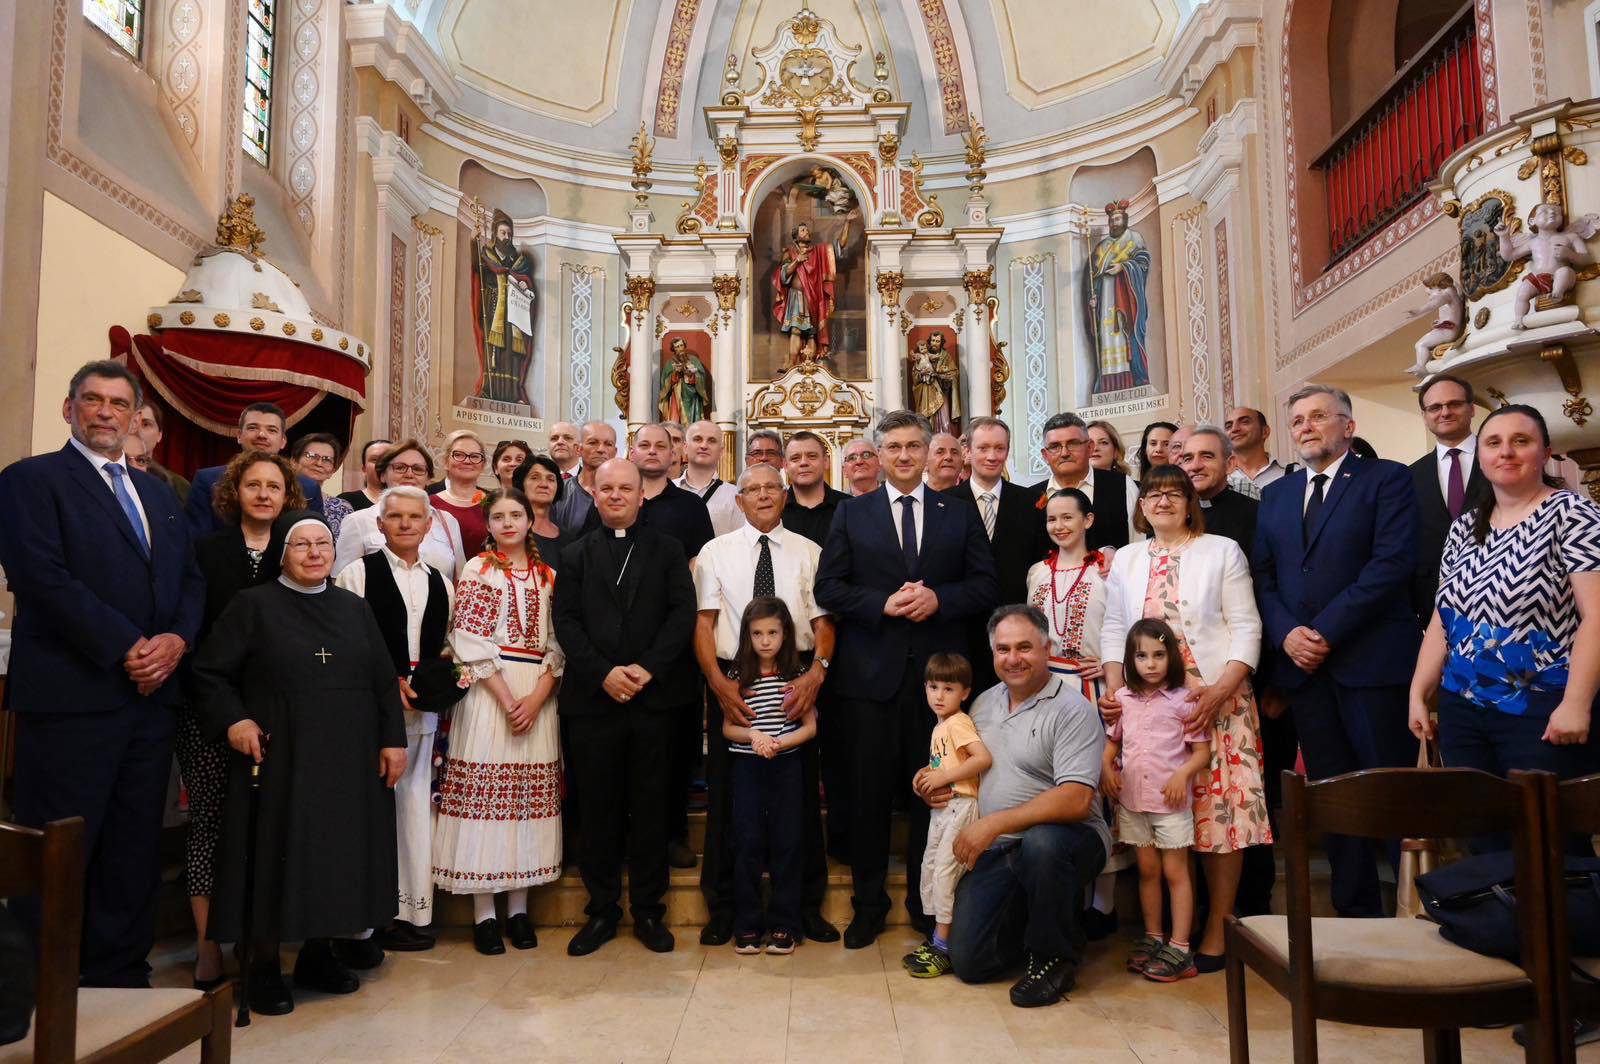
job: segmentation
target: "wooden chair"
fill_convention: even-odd
[[[1313,1064],[1318,1059],[1316,1022],[1320,1019],[1370,1026],[1421,1029],[1427,1062],[1460,1061],[1460,1027],[1527,1022],[1529,1061],[1553,1061],[1556,1022],[1539,782],[1533,774],[1514,773],[1510,782],[1473,769],[1384,769],[1359,772],[1311,783],[1291,772],[1284,772],[1281,840],[1287,844],[1287,916],[1230,917],[1226,928],[1227,984],[1231,1061],[1244,1064],[1249,1060],[1245,967],[1252,967],[1291,1004],[1294,1055],[1297,1064]],[[1366,838],[1452,838],[1504,833],[1515,837],[1516,884],[1519,909],[1522,965],[1472,952],[1445,941],[1434,923],[1421,920],[1312,918],[1309,868],[1311,839],[1326,832]]]
[[[231,1041],[231,987],[226,985],[207,995],[192,989],[78,989],[78,977],[84,882],[83,819],[75,818],[53,822],[40,831],[0,822],[0,898],[38,895],[41,909],[36,1011],[30,1037],[0,1048],[0,1064],[63,1064],[76,1060],[125,1064],[163,1060],[198,1039],[205,1064],[228,1064]]]
[[[1573,834],[1600,835],[1600,774],[1548,786],[1547,791],[1545,845],[1547,856],[1547,877],[1552,886],[1550,912],[1552,935],[1553,970],[1564,975],[1571,973],[1574,964],[1592,979],[1600,979],[1600,958],[1573,957],[1567,929],[1566,893],[1562,883],[1567,838]],[[1600,985],[1573,973],[1569,978],[1559,978],[1557,987],[1558,1059],[1562,1064],[1571,1064],[1576,1055],[1571,1033],[1577,1020],[1600,1021]]]

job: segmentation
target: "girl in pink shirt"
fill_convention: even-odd
[[[1186,670],[1176,635],[1164,621],[1145,617],[1129,628],[1126,644],[1126,686],[1116,693],[1125,710],[1109,730],[1102,766],[1101,790],[1116,801],[1120,840],[1137,847],[1141,905],[1147,931],[1135,944],[1127,962],[1129,970],[1157,982],[1173,982],[1197,975],[1189,939],[1194,907],[1189,858],[1195,835],[1189,783],[1194,774],[1210,765],[1210,729],[1194,720],[1195,707],[1184,684]],[[1162,878],[1172,899],[1172,939],[1163,941]]]

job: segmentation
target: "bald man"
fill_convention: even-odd
[[[586,522],[594,506],[593,500],[596,472],[603,463],[617,457],[616,429],[603,421],[590,421],[581,426],[578,438],[579,472],[567,485],[551,512],[551,519],[564,531],[578,533],[584,530]]]
[[[682,476],[672,481],[676,486],[697,495],[706,504],[715,534],[720,537],[744,525],[745,519],[737,502],[738,494],[736,486],[720,479],[719,468],[724,448],[721,431],[713,421],[701,420],[688,425],[685,437],[686,462]]]
[[[552,424],[548,432],[549,454],[561,470],[562,480],[572,480],[583,470],[579,448],[579,429],[574,423],[567,421],[559,421]]]

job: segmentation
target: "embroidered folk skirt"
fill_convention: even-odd
[[[477,682],[455,709],[433,837],[433,876],[435,885],[458,894],[501,892],[550,882],[560,877],[562,861],[559,722],[554,694],[545,704],[531,729],[522,735],[513,734],[508,719],[484,683]],[[543,655],[501,648],[502,676],[516,698],[528,694],[544,673]]]

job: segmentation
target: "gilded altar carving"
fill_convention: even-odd
[[[895,322],[900,312],[900,300],[905,278],[901,271],[886,271],[878,271],[876,278],[876,288],[883,302],[891,323]]]
[[[652,277],[645,275],[628,276],[624,286],[627,298],[624,303],[625,308],[632,310],[635,326],[642,327],[649,311],[649,306],[655,292],[655,282]]]
[[[1526,259],[1508,263],[1499,253],[1499,239],[1494,229],[1503,223],[1513,235],[1522,230],[1522,221],[1515,217],[1515,200],[1509,192],[1492,189],[1459,209],[1458,226],[1460,235],[1461,287],[1466,298],[1470,302],[1506,288],[1516,281],[1524,267]]]
[[[700,232],[704,226],[715,220],[716,212],[714,184],[704,159],[698,161],[694,171],[697,183],[697,199],[683,202],[683,210],[676,221],[675,226],[677,232],[686,236]]]
[[[627,347],[617,346],[612,348],[616,356],[610,371],[610,380],[612,384],[617,408],[625,414],[628,409],[630,394],[630,380]]]
[[[962,283],[969,297],[969,302],[975,313],[984,305],[989,293],[993,288],[994,267],[991,265],[978,270],[964,272]]]
[[[986,153],[985,146],[990,139],[983,126],[969,113],[967,130],[961,134],[965,150],[964,158],[967,168],[966,177],[973,192],[981,191],[987,174],[984,168],[986,163]]]
[[[815,107],[801,107],[795,112],[800,124],[800,128],[797,133],[797,139],[803,151],[810,152],[815,151],[820,138],[818,123],[821,111]]]
[[[719,137],[716,142],[716,149],[724,167],[733,167],[737,160],[739,152],[739,144],[736,136],[730,134]]]
[[[253,211],[255,201],[253,195],[242,193],[228,202],[217,223],[216,244],[221,247],[235,249],[250,255],[259,254],[261,246],[267,241],[266,233],[255,222]]]
[[[896,162],[900,145],[900,137],[892,132],[886,132],[879,137],[877,144],[879,157],[885,166],[893,166]]]
[[[723,323],[727,324],[731,319],[742,285],[741,279],[738,275],[720,274],[712,277],[712,290],[716,296]]]
[[[649,136],[646,124],[641,122],[639,130],[629,143],[629,148],[632,155],[632,170],[634,178],[631,184],[635,191],[635,198],[638,208],[647,205],[648,193],[653,183],[650,178],[653,168],[653,151],[655,143]]]

